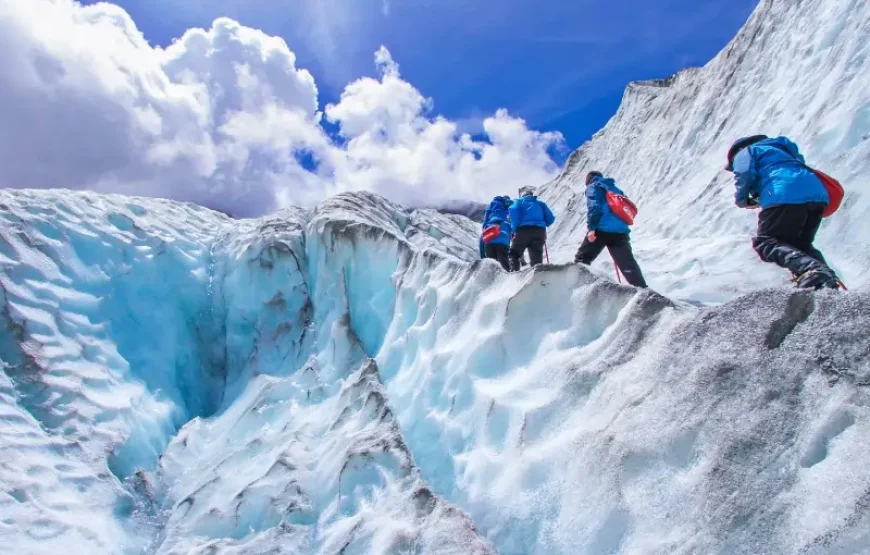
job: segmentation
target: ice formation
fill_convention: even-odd
[[[862,456],[868,446],[868,297],[765,290],[706,311],[601,279],[585,268],[563,264],[507,275],[492,261],[473,262],[445,253],[461,235],[451,218],[434,212],[409,213],[371,194],[337,196],[312,212],[289,211],[261,220],[237,222],[193,205],[66,192],[2,192],[3,367],[1,542],[19,552],[60,553],[70,544],[87,553],[787,553],[845,553],[870,544],[866,500],[870,477]]]
[[[8,454],[0,465],[3,544],[21,552],[57,553],[72,544],[89,553],[198,553],[213,547],[227,553],[393,552],[404,544],[435,553],[490,553],[466,515],[433,493],[422,477],[395,421],[373,355],[392,316],[391,278],[402,252],[451,251],[441,255],[457,262],[476,257],[472,222],[429,210],[408,212],[375,196],[339,196],[314,213],[293,209],[263,220],[239,222],[201,208],[164,201],[61,192],[4,192],[0,194],[3,222],[0,232],[3,337],[2,444]]]
[[[170,554],[652,554],[870,554],[870,349],[870,299],[865,288],[867,196],[858,187],[867,165],[866,75],[870,6],[842,0],[763,1],[745,29],[712,64],[662,82],[631,85],[613,122],[572,157],[561,177],[540,190],[561,218],[551,238],[555,263],[508,275],[493,261],[476,261],[478,224],[429,209],[409,211],[369,193],[340,194],[312,210],[290,209],[259,220],[236,220],[186,203],[62,191],[0,191],[0,545],[11,553]],[[811,162],[834,167],[851,188],[846,207],[824,227],[822,243],[855,289],[846,294],[797,292],[754,258],[746,242],[750,219],[730,207],[730,185],[720,172],[722,147],[737,133],[783,130],[805,145]],[[593,167],[613,173],[645,210],[635,242],[656,291],[636,291],[567,261],[583,229],[578,177]],[[823,83],[810,87],[809,68],[827,66]],[[758,68],[759,58],[776,74],[771,84]]]

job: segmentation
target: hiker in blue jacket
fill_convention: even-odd
[[[818,289],[825,288],[840,289],[840,282],[820,251],[814,247],[813,242],[822,221],[824,211],[830,199],[827,190],[818,177],[807,166],[795,143],[785,137],[769,138],[763,134],[737,139],[729,150],[726,170],[734,173],[736,187],[735,202],[739,208],[760,209],[757,236],[753,238],[753,247],[762,261],[774,263],[791,271],[798,287]]]
[[[546,203],[536,197],[534,187],[526,186],[519,190],[520,197],[509,208],[510,219],[513,230],[515,234],[510,249],[510,263],[513,271],[519,271],[521,267],[520,261],[527,249],[529,252],[529,261],[532,266],[542,263],[544,250],[547,238],[546,228],[554,223],[555,217]]]
[[[508,221],[509,215],[509,208],[511,204],[511,200],[509,196],[497,196],[492,201],[486,210],[484,216],[482,223],[482,230],[498,225],[500,229],[500,233],[494,238],[484,244],[482,237],[481,242],[484,246],[484,253],[486,258],[494,259],[498,261],[505,270],[510,271],[509,252],[509,248],[512,229],[510,222]]]
[[[591,170],[586,177],[587,223],[587,234],[575,255],[575,263],[590,265],[606,247],[614,261],[628,283],[640,288],[647,288],[643,274],[633,254],[629,236],[630,232],[629,225],[615,214],[608,204],[606,196],[607,191],[624,196],[623,191],[616,186],[613,178],[605,178],[601,172]]]

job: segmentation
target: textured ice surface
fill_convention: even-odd
[[[860,183],[868,174],[868,4],[842,0],[763,1],[745,29],[711,65],[659,82],[632,85],[614,121],[572,157],[562,177],[541,190],[560,216],[551,238],[553,259],[566,261],[582,235],[584,211],[579,178],[592,167],[613,173],[642,207],[635,243],[653,287],[671,297],[621,286],[596,274],[608,270],[606,257],[592,270],[571,265],[548,265],[508,275],[493,261],[476,261],[478,224],[431,210],[408,211],[372,194],[343,194],[310,211],[289,209],[264,219],[239,221],[184,203],[60,191],[0,191],[0,545],[9,553],[234,555],[285,554],[870,554],[870,296],[866,293],[868,197]],[[759,131],[792,134],[815,162],[844,179],[850,193],[843,211],[824,225],[821,243],[855,289],[845,294],[800,292],[784,287],[781,272],[757,262],[747,242],[753,215],[730,208],[731,184],[717,169],[731,136]]]
[[[767,289],[706,310],[603,280],[583,267],[556,265],[507,275],[492,261],[467,262],[443,251],[454,240],[473,252],[477,229],[432,232],[450,223],[437,213],[411,214],[371,194],[340,195],[312,211],[290,210],[266,219],[237,222],[187,204],[63,192],[0,192],[3,311],[0,441],[6,454],[0,462],[0,542],[17,552],[182,554],[423,553],[857,553],[870,547],[868,442],[870,300],[864,292],[811,294]]]
[[[392,314],[391,277],[399,251],[432,252],[456,261],[475,257],[474,224],[428,210],[408,212],[373,195],[339,196],[314,213],[292,209],[266,219],[238,222],[194,205],[59,191],[1,191],[0,196],[0,379],[0,443],[8,455],[0,463],[0,541],[17,552],[61,553],[71,544],[88,553],[198,553],[212,546],[226,553],[261,553],[276,548],[288,553],[392,553],[401,548],[434,553],[489,553],[467,516],[432,493],[413,461],[389,409],[375,362],[365,353],[379,342]],[[355,331],[351,316],[368,322]]]

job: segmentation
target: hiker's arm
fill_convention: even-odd
[[[555,222],[555,217],[548,205],[546,203],[542,203],[544,218],[545,225],[549,227],[551,225]]]
[[[748,148],[742,150],[734,159],[733,165],[736,191],[735,194],[735,202],[738,207],[745,208],[753,204],[750,198],[759,196],[758,185],[758,175],[755,168],[755,162]]]
[[[596,230],[602,215],[602,202],[606,202],[602,188],[594,185],[586,188],[585,194],[587,201],[587,228],[590,232]]]

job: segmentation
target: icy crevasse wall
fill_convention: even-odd
[[[109,475],[127,476],[138,467],[153,465],[166,445],[167,438],[193,416],[214,414],[222,400],[224,373],[222,358],[210,348],[222,342],[220,320],[206,317],[210,303],[205,288],[196,284],[206,280],[209,234],[198,230],[219,224],[218,216],[206,210],[164,201],[149,201],[148,209],[130,199],[57,193],[21,192],[0,197],[0,302],[0,347],[8,409],[14,413],[15,428],[4,431],[3,484],[22,494],[2,501],[4,516],[42,542],[35,551],[46,552],[64,545],[94,541],[127,546],[111,515],[132,511],[132,500]],[[34,520],[18,521],[18,510],[25,510]]]
[[[237,222],[197,207],[169,202],[57,191],[43,192],[0,192],[0,234],[3,331],[0,355],[3,365],[3,448],[11,456],[0,464],[4,543],[22,552],[60,553],[72,545],[91,553],[139,552],[141,548],[175,553],[216,538],[231,537],[243,546],[256,527],[277,543],[275,524],[289,525],[282,506],[274,523],[258,511],[287,498],[266,496],[260,507],[256,490],[244,499],[254,506],[247,518],[256,525],[237,522],[230,531],[215,531],[192,513],[177,527],[173,515],[187,504],[171,495],[179,484],[169,481],[172,454],[197,444],[203,420],[217,414],[222,423],[244,408],[254,383],[298,371],[304,380],[313,379],[314,395],[306,389],[306,401],[340,393],[358,369],[364,394],[378,395],[360,339],[350,329],[345,292],[333,301],[329,295],[346,290],[370,303],[372,287],[353,273],[355,265],[347,261],[347,276],[332,284],[310,272],[304,230],[311,217],[305,211],[291,210],[266,220]],[[439,229],[461,233],[448,217],[423,211],[409,212],[379,199],[378,226],[389,226],[406,247],[418,243],[434,248],[457,239]],[[425,515],[447,514],[446,519],[474,536],[473,530],[415,479],[414,469],[399,440],[395,442],[397,469],[408,482],[400,492],[416,502]],[[317,315],[310,298],[309,282],[325,288]],[[219,474],[227,471],[226,444],[216,444]],[[350,313],[366,319],[373,311],[360,301]],[[457,255],[472,257],[474,243],[467,238]],[[324,363],[308,353],[321,347],[331,349]],[[363,206],[376,200],[363,194],[350,202]],[[234,493],[264,485],[252,478]],[[196,480],[205,470],[197,466],[185,480]],[[309,415],[327,423],[327,411]],[[348,392],[343,409],[358,401]],[[157,480],[148,471],[166,468]],[[310,552],[312,537],[301,552]],[[364,341],[377,336],[362,332]],[[451,530],[453,539],[466,536]],[[395,245],[386,251],[395,258]],[[203,529],[206,539],[194,538]]]
[[[797,141],[809,163],[841,179],[848,193],[842,211],[823,224],[818,243],[850,286],[867,284],[870,206],[870,3],[851,0],[762,0],[748,22],[727,48],[703,68],[686,69],[668,79],[631,83],[627,88],[620,109],[605,127],[572,155],[559,178],[541,188],[540,195],[552,204],[558,218],[551,235],[551,257],[568,262],[585,234],[585,174],[592,169],[612,175],[641,210],[633,234],[635,250],[652,287],[669,296],[718,303],[757,288],[788,283],[788,273],[760,262],[750,246],[757,213],[733,207],[733,177],[722,170],[729,145],[738,137],[762,133],[772,136],[784,134]],[[595,266],[612,276],[609,258],[605,255]]]
[[[288,318],[285,327],[304,326],[296,358],[280,355],[287,344],[257,331],[256,359],[250,359],[250,376],[233,402],[218,419],[192,421],[170,445],[154,472],[140,473],[132,483],[149,501],[143,509],[152,511],[156,527],[163,530],[151,547],[157,553],[191,553],[209,548],[228,553],[491,553],[467,516],[435,495],[418,469],[392,413],[377,363],[367,355],[379,350],[394,307],[393,278],[403,261],[417,251],[403,234],[406,222],[388,202],[366,195],[343,195],[331,200],[310,215],[304,233],[274,234],[271,220],[260,226],[247,250],[253,253],[274,251],[276,244],[291,245],[279,258],[301,262],[300,269],[287,283],[308,283],[308,301],[296,318]],[[245,280],[257,280],[263,268],[242,266],[237,275],[253,274]]]
[[[220,337],[219,321],[201,317],[211,303],[192,275],[204,280],[210,236],[189,231],[215,222],[216,216],[208,210],[161,201],[153,201],[154,213],[123,198],[23,193],[2,198],[2,277],[4,344],[10,376],[23,382],[22,404],[48,428],[65,431],[76,441],[97,443],[100,450],[111,444],[114,433],[125,433],[137,427],[142,443],[151,447],[149,456],[156,458],[163,446],[152,439],[183,423],[193,415],[213,413],[220,404],[223,386],[222,362],[208,347]],[[91,395],[81,399],[53,395],[47,383],[73,388],[88,385]],[[103,424],[98,435],[78,434],[77,426],[90,424],[97,417]],[[154,417],[151,422],[130,421],[130,410],[146,411]],[[125,382],[130,375],[141,381],[144,389]],[[153,398],[146,394],[145,389],[161,392]],[[119,465],[144,463],[137,459]]]
[[[136,331],[143,335],[155,326],[176,329],[164,309],[197,310],[197,322],[224,335],[197,349],[178,338],[148,379],[119,350],[112,363],[90,364],[73,350],[47,359],[65,336],[85,344],[84,330],[100,329],[100,352],[111,351],[116,325],[87,312],[87,321],[75,319],[78,282],[72,279],[43,302],[33,291],[52,281],[27,273],[74,266],[78,258],[33,243],[46,230],[40,215],[57,208],[57,192],[3,193],[3,202],[18,219],[3,224],[3,282],[8,308],[22,331],[2,352],[0,442],[13,456],[0,462],[0,539],[18,551],[112,553],[440,553],[861,553],[870,549],[866,506],[870,479],[863,455],[868,449],[870,357],[866,344],[870,299],[863,293],[843,295],[766,290],[705,311],[597,278],[583,267],[552,265],[507,275],[492,261],[468,263],[433,248],[422,250],[410,240],[410,215],[373,195],[340,195],[315,210],[232,224],[191,207],[136,200],[155,220],[140,239],[160,234],[198,263],[175,288],[180,297],[150,303],[154,319]],[[90,205],[82,227],[119,254],[124,233],[103,226],[131,200],[66,193],[65,206]],[[210,410],[194,411],[183,377],[198,374],[208,392],[214,375],[185,355],[194,352],[223,361]],[[141,281],[138,294],[111,298],[137,310],[169,281]],[[58,329],[34,327],[17,310],[44,305]],[[37,346],[39,367],[29,367],[21,352]],[[97,275],[110,271],[116,260],[107,253]],[[126,467],[111,462],[126,452]],[[208,295],[211,305],[189,304]]]

